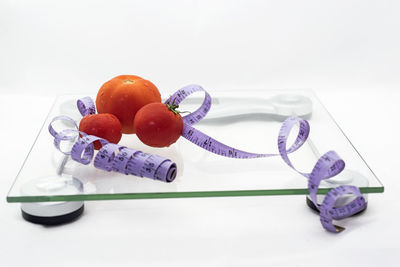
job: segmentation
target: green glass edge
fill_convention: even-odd
[[[247,196],[257,196],[280,195],[308,195],[308,189],[275,189],[273,190],[246,190],[224,191],[208,191],[186,192],[172,192],[138,193],[114,194],[97,194],[75,195],[42,196],[7,196],[7,202],[11,203],[24,202],[40,202],[63,201],[84,201],[107,200],[139,199],[175,198],[208,197],[224,197]],[[362,193],[384,193],[384,187],[367,187],[365,188],[360,188]],[[328,188],[318,189],[318,194],[326,194],[330,189]]]

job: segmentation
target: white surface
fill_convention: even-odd
[[[197,1],[87,2],[2,1],[0,5],[0,132],[1,152],[0,207],[0,266],[9,266],[209,266],[323,266],[394,266],[398,260],[400,234],[398,230],[400,199],[397,165],[400,147],[398,118],[400,93],[399,58],[399,3],[395,1],[227,1]],[[348,229],[339,235],[329,234],[321,228],[318,217],[305,206],[305,196],[146,200],[87,202],[84,216],[74,223],[56,227],[43,227],[25,222],[20,215],[19,205],[6,203],[5,197],[39,129],[52,100],[44,94],[95,92],[102,82],[120,73],[138,74],[150,79],[164,92],[171,92],[187,83],[199,83],[210,91],[229,89],[244,90],[258,88],[313,88],[386,187],[385,193],[369,195],[369,207],[365,214],[340,223]]]

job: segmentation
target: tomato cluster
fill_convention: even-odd
[[[117,143],[121,140],[122,133],[128,134],[135,133],[144,144],[154,147],[167,147],[176,142],[181,135],[183,127],[183,121],[181,116],[176,109],[178,106],[161,103],[161,96],[154,84],[137,76],[131,75],[120,75],[105,83],[98,92],[96,100],[96,106],[99,114],[89,115],[85,116],[81,121],[79,127],[80,131],[103,138],[113,143]],[[101,142],[95,142],[95,149],[101,148]]]

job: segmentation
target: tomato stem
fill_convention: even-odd
[[[168,108],[168,109],[172,111],[175,115],[183,113],[191,113],[188,111],[181,112],[176,109],[180,107],[179,106],[178,104],[175,104],[175,100],[174,98],[172,105],[171,105],[169,100],[166,104],[166,105]]]

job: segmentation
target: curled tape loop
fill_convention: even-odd
[[[226,145],[218,141],[191,126],[205,117],[211,107],[211,97],[201,86],[195,85],[189,85],[176,92],[165,102],[178,104],[191,94],[200,91],[205,91],[205,97],[202,105],[194,112],[183,117],[184,122],[182,136],[191,142],[211,152],[222,156],[242,159],[266,157],[276,156],[280,155],[284,162],[297,172],[308,179],[308,189],[312,200],[315,206],[320,210],[321,222],[323,227],[327,230],[333,232],[340,232],[345,228],[333,225],[332,219],[342,219],[350,216],[365,208],[366,203],[360,191],[357,187],[344,185],[330,190],[326,196],[322,204],[318,205],[316,197],[319,185],[321,180],[330,178],[338,174],[344,169],[345,165],[344,161],[333,151],[329,151],[320,158],[315,165],[311,173],[304,173],[297,170],[290,161],[288,154],[297,151],[306,141],[310,132],[310,127],[307,121],[297,117],[289,117],[283,123],[280,129],[278,139],[278,146],[279,154],[264,154],[252,153],[236,149]],[[350,193],[355,194],[357,198],[345,206],[339,207],[334,207],[336,200],[342,196]],[[299,131],[294,143],[287,150],[287,140],[291,131],[295,125],[299,125]]]
[[[91,97],[83,97],[85,98],[78,99],[77,102],[77,106],[79,111],[82,116],[85,116],[91,114],[95,114],[96,112],[96,110],[94,102]]]
[[[169,99],[167,99],[165,103],[174,103],[178,105],[182,101],[187,97],[192,94],[196,92],[200,92],[201,91],[205,93],[205,97],[202,104],[197,110],[186,116],[182,117],[183,121],[187,124],[190,125],[194,124],[198,122],[206,116],[211,107],[211,101],[212,101],[211,97],[201,86],[197,85],[189,85],[174,93]]]
[[[49,132],[54,138],[54,144],[56,148],[64,154],[66,155],[70,155],[72,153],[69,151],[63,151],[61,148],[61,142],[63,141],[67,141],[71,142],[75,140],[76,140],[79,130],[78,132],[78,127],[75,121],[69,117],[65,116],[58,116],[54,118],[53,118],[48,127]],[[74,127],[72,128],[63,129],[62,131],[58,132],[53,128],[53,123],[57,121],[63,121],[67,123],[65,124],[70,124]]]

